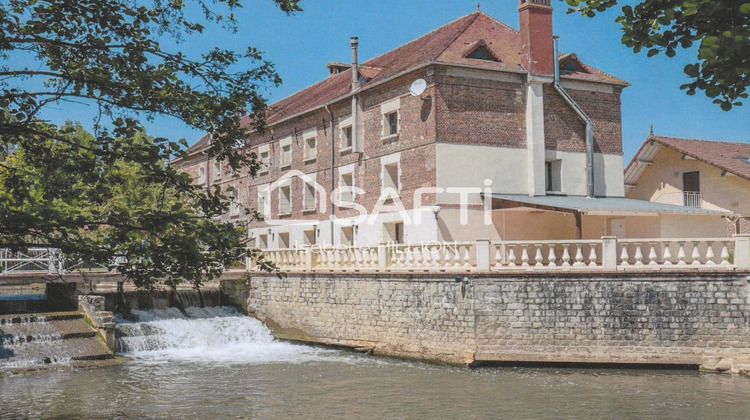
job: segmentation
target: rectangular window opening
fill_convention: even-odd
[[[340,188],[340,203],[354,203],[354,193],[352,189],[354,185],[353,173],[343,173],[340,177],[339,190]]]
[[[305,161],[309,161],[317,158],[317,145],[315,136],[305,140]]]
[[[308,211],[315,209],[316,201],[316,190],[314,184],[312,183],[305,182],[303,186],[303,210]]]
[[[291,214],[291,186],[285,186],[279,187],[279,215],[286,215]]]

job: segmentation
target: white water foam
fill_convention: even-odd
[[[292,344],[275,340],[268,329],[258,320],[241,314],[231,307],[212,307],[210,308],[187,308],[187,316],[174,309],[143,311],[132,311],[139,317],[139,322],[128,322],[118,319],[117,351],[137,359],[153,361],[159,360],[178,361],[204,361],[236,363],[303,362],[332,358],[344,358],[339,351]]]

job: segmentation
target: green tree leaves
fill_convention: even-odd
[[[259,91],[282,82],[272,66],[257,49],[250,47],[237,51],[218,46],[207,51],[169,51],[158,41],[170,38],[178,44],[187,35],[202,32],[207,25],[219,25],[232,33],[241,23],[235,13],[241,6],[240,0],[150,0],[135,2],[128,0],[11,0],[0,3],[0,245],[21,248],[34,244],[61,248],[69,257],[92,263],[108,263],[119,256],[117,269],[143,287],[150,288],[157,277],[174,282],[183,279],[196,284],[219,273],[222,266],[235,259],[235,249],[244,235],[240,229],[211,219],[227,211],[228,199],[218,189],[207,191],[195,188],[188,177],[167,164],[171,159],[184,155],[185,140],[146,137],[138,121],[164,115],[214,135],[208,155],[227,162],[232,169],[246,168],[252,176],[257,165],[253,155],[246,156],[242,148],[248,129],[264,130],[266,103]],[[64,109],[69,102],[91,104],[100,114],[91,134],[72,124],[57,128],[40,120],[41,111],[52,105]],[[285,13],[299,12],[298,0],[272,0]],[[250,128],[239,116],[249,113]]]
[[[692,81],[681,86],[690,96],[701,90],[724,110],[730,110],[735,106],[741,106],[747,97],[747,90],[750,85],[750,3],[734,0],[641,0],[632,5],[623,5],[621,14],[617,19],[623,30],[622,42],[636,53],[646,49],[648,58],[663,52],[668,57],[674,57],[678,50],[691,48],[694,44],[698,44],[696,62],[685,67],[685,73]],[[576,12],[586,16],[592,16],[618,4],[616,0],[564,0],[570,7],[568,12]]]

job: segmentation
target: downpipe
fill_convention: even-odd
[[[588,198],[595,198],[594,161],[594,144],[593,121],[580,106],[568,93],[560,84],[560,71],[558,55],[558,37],[554,37],[554,46],[553,50],[554,58],[554,86],[555,88],[586,125],[586,136],[585,140],[586,158],[587,184],[587,194]]]

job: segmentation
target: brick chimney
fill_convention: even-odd
[[[520,0],[519,10],[520,30],[523,46],[523,53],[522,61],[525,67],[534,75],[554,75],[553,48],[552,15],[551,0]]]

